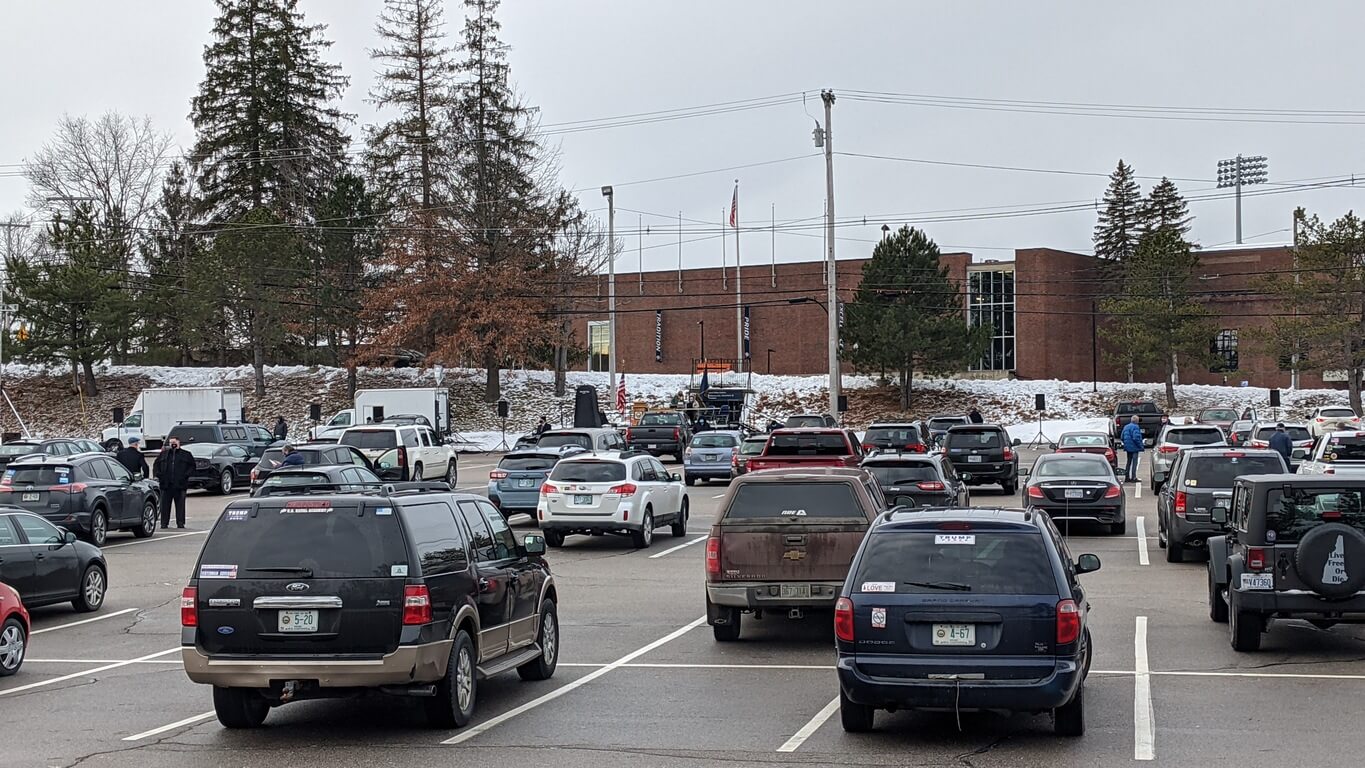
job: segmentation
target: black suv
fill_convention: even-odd
[[[1004,428],[996,425],[951,426],[943,439],[944,452],[961,478],[969,485],[979,485],[985,483],[999,483],[1006,494],[1014,494],[1018,489],[1018,454],[1012,449],[1020,444],[1019,439],[1012,440]]]
[[[1257,651],[1270,619],[1302,618],[1322,629],[1338,623],[1365,623],[1365,508],[1365,478],[1277,474],[1236,477],[1230,508],[1219,504],[1212,508],[1212,521],[1226,526],[1226,534],[1208,538],[1210,619],[1229,623],[1231,646],[1238,651]]]
[[[166,437],[167,441],[175,437],[184,445],[195,443],[219,443],[238,444],[244,446],[253,457],[260,457],[275,440],[270,431],[256,424],[208,422],[181,422],[172,428]]]
[[[863,459],[859,466],[875,478],[889,506],[934,507],[970,507],[970,494],[966,485],[955,471],[952,464],[940,454],[888,453],[874,454]]]
[[[1171,464],[1168,479],[1157,496],[1158,546],[1165,548],[1167,562],[1182,562],[1187,548],[1203,549],[1209,537],[1223,532],[1223,527],[1212,522],[1211,513],[1216,503],[1229,508],[1235,477],[1242,475],[1277,474],[1286,473],[1290,470],[1278,452],[1266,449],[1193,448],[1180,451]]]
[[[877,517],[863,540],[836,605],[835,621],[840,715],[845,731],[870,731],[876,709],[897,710],[1052,712],[1057,733],[1077,737],[1084,732],[1083,684],[1093,658],[1086,593],[1077,576],[1100,569],[1099,558],[1086,553],[1074,561],[1056,527],[1045,514],[1016,510],[976,508],[926,511],[892,510]]]
[[[108,532],[129,529],[138,538],[151,537],[156,530],[159,492],[156,484],[151,480],[134,478],[122,465],[102,453],[83,453],[66,457],[30,456],[11,462],[5,469],[0,485],[0,504],[10,505],[33,513],[53,524],[77,532],[97,547],[104,546]]]
[[[302,699],[349,696],[365,690],[421,698],[432,726],[462,727],[473,717],[479,681],[515,668],[524,680],[545,680],[554,673],[560,647],[556,585],[543,558],[544,538],[529,534],[521,545],[496,509],[483,497],[451,491],[443,482],[393,485],[387,493],[265,497],[229,503],[210,533],[181,600],[182,658],[190,680],[211,685],[217,719],[229,729],[260,726],[271,707]]]

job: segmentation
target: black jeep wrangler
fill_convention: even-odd
[[[1365,623],[1365,530],[1365,478],[1278,474],[1241,476],[1235,479],[1230,508],[1216,500],[1210,516],[1228,532],[1208,538],[1210,619],[1229,623],[1231,646],[1238,651],[1257,651],[1270,619],[1302,619],[1324,629],[1338,623]]]

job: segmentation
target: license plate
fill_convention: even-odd
[[[1273,574],[1269,573],[1243,573],[1241,576],[1241,588],[1245,590],[1274,590]]]
[[[1064,497],[1068,499],[1080,499],[1084,498],[1084,491],[1081,489],[1066,489],[1065,492]]]
[[[22,501],[27,502],[34,502],[39,501],[40,496],[39,493],[24,493],[22,496]]]
[[[592,495],[575,494],[573,497],[573,503],[579,505],[590,505],[593,503],[593,499]]]
[[[525,478],[527,479],[517,479],[517,488],[529,488],[534,487],[534,479]]]
[[[648,449],[656,449],[659,447],[658,444],[647,444],[646,447]]]
[[[968,455],[967,459],[969,463],[979,463],[983,461],[983,457],[979,455]]]
[[[975,644],[975,626],[971,624],[934,624],[932,628],[932,644],[936,646],[971,646]]]
[[[318,618],[319,612],[315,610],[280,610],[278,617],[278,631],[282,633],[299,633],[316,632],[318,628]]]
[[[779,598],[810,598],[810,584],[784,584],[779,586]]]
[[[716,462],[720,459],[719,455],[707,455],[702,457],[703,462]]]

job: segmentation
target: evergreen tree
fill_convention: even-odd
[[[1142,206],[1142,230],[1144,234],[1159,229],[1168,229],[1184,239],[1191,229],[1192,218],[1188,213],[1187,205],[1174,183],[1164,176],[1161,181],[1151,189]]]
[[[211,253],[194,218],[195,199],[191,176],[183,164],[174,162],[163,180],[158,207],[153,222],[152,233],[143,243],[142,254],[148,275],[139,303],[140,327],[143,342],[153,359],[171,359],[181,366],[192,365],[196,349],[225,349],[229,341],[224,331],[220,268],[210,258]]]
[[[1110,182],[1103,199],[1103,207],[1099,214],[1093,237],[1095,256],[1121,264],[1135,251],[1143,219],[1141,192],[1135,180],[1133,168],[1120,160],[1116,169],[1110,176]]]
[[[222,278],[231,338],[248,339],[256,376],[256,396],[264,395],[264,364],[284,349],[291,337],[303,329],[305,320],[320,306],[307,295],[310,287],[305,279],[310,267],[307,244],[295,228],[288,226],[274,211],[259,207],[220,227],[213,240],[213,258],[224,266]]]
[[[843,336],[847,358],[865,370],[880,368],[897,371],[900,378],[900,405],[903,410],[910,409],[912,377],[917,370],[943,374],[963,369],[986,350],[993,330],[988,326],[970,328],[965,320],[958,287],[949,278],[947,268],[939,264],[939,247],[920,230],[904,227],[876,244],[871,259],[863,265],[862,280],[852,303],[847,305]]]

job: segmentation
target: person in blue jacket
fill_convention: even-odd
[[[1121,441],[1124,449],[1127,454],[1126,482],[1137,482],[1138,460],[1140,455],[1144,448],[1144,440],[1137,416],[1133,416],[1128,424],[1124,426],[1121,432]]]
[[[1293,451],[1293,444],[1291,439],[1287,434],[1284,423],[1277,423],[1275,431],[1269,439],[1269,448],[1280,453],[1287,465],[1290,463]]]

